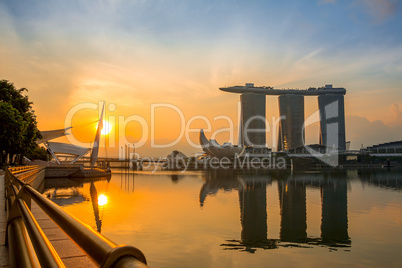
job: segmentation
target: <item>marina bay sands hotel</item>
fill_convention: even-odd
[[[320,125],[320,144],[329,147],[337,148],[339,150],[346,150],[345,127],[344,96],[346,93],[346,88],[335,88],[330,85],[326,85],[320,88],[310,88],[305,90],[291,89],[275,89],[271,87],[255,87],[253,83],[248,83],[244,86],[237,86],[220,88],[220,90],[228,92],[241,94],[240,98],[241,102],[241,113],[239,131],[239,144],[247,146],[262,147],[266,147],[266,95],[277,95],[279,99],[279,111],[281,118],[279,125],[278,145],[277,150],[281,151],[303,146],[305,138],[304,126],[305,122],[304,113],[304,96],[318,96],[319,119]]]

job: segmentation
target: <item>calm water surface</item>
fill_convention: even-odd
[[[128,244],[139,248],[146,255],[150,267],[258,267],[277,266],[284,267],[307,266],[321,267],[325,266],[400,267],[402,260],[402,171],[362,171],[352,170],[337,172],[252,172],[242,173],[225,170],[190,172],[123,172],[116,170],[110,181],[101,180],[85,183],[71,183],[71,188],[59,188],[54,181],[46,181],[47,190],[43,193],[75,216],[118,244]]]

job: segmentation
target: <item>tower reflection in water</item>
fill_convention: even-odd
[[[266,191],[267,183],[269,182],[265,176],[258,175],[250,176],[238,175],[237,179],[240,185],[239,190],[240,218],[242,227],[241,238],[241,244],[245,245],[247,251],[254,251],[253,246],[261,247],[265,248],[276,247],[275,242],[267,240],[267,232],[268,234],[267,226]]]
[[[285,173],[255,174],[236,173],[228,170],[216,170],[208,173],[200,194],[200,204],[203,205],[206,198],[209,194],[214,194],[220,189],[237,189],[239,193],[241,232],[241,240],[228,240],[222,246],[226,249],[234,249],[251,252],[255,252],[258,248],[267,249],[272,249],[291,246],[308,248],[317,245],[335,247],[350,247],[351,242],[348,236],[347,199],[347,185],[346,174],[325,174],[321,173],[313,174],[302,173],[298,174]],[[320,189],[321,195],[322,216],[321,225],[321,237],[309,237],[307,231],[306,190],[309,187]],[[271,184],[273,180],[277,181],[280,211],[280,228],[279,239],[269,239],[267,221],[269,217],[267,213],[267,185]]]
[[[323,242],[332,243],[343,243],[350,244],[348,233],[348,226],[347,203],[347,184],[345,179],[338,178],[336,181],[332,181],[327,185],[321,187],[322,209],[321,235]]]
[[[306,187],[303,181],[298,181],[282,180],[278,182],[278,188],[280,204],[281,226],[280,233],[280,237],[281,241],[288,242],[298,242],[300,243],[307,242],[306,205]]]

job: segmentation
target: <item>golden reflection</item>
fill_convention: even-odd
[[[98,197],[98,204],[99,206],[103,206],[107,204],[108,202],[108,197],[104,194],[100,194]]]

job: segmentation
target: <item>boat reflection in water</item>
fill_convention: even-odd
[[[215,194],[221,189],[227,190],[237,189],[239,194],[241,230],[241,240],[228,240],[222,246],[227,249],[255,252],[258,248],[265,249],[275,249],[279,247],[300,247],[327,246],[333,248],[351,247],[351,241],[348,235],[347,192],[347,175],[342,173],[331,174],[330,178],[324,173],[302,173],[298,174],[283,172],[264,174],[254,174],[238,173],[227,170],[218,170],[208,174],[200,193],[200,203],[202,207],[208,195]],[[312,237],[307,234],[306,191],[308,187],[320,188],[322,213],[321,222],[321,237]],[[272,180],[277,180],[280,210],[280,239],[269,238],[267,223],[267,185],[271,184]]]

